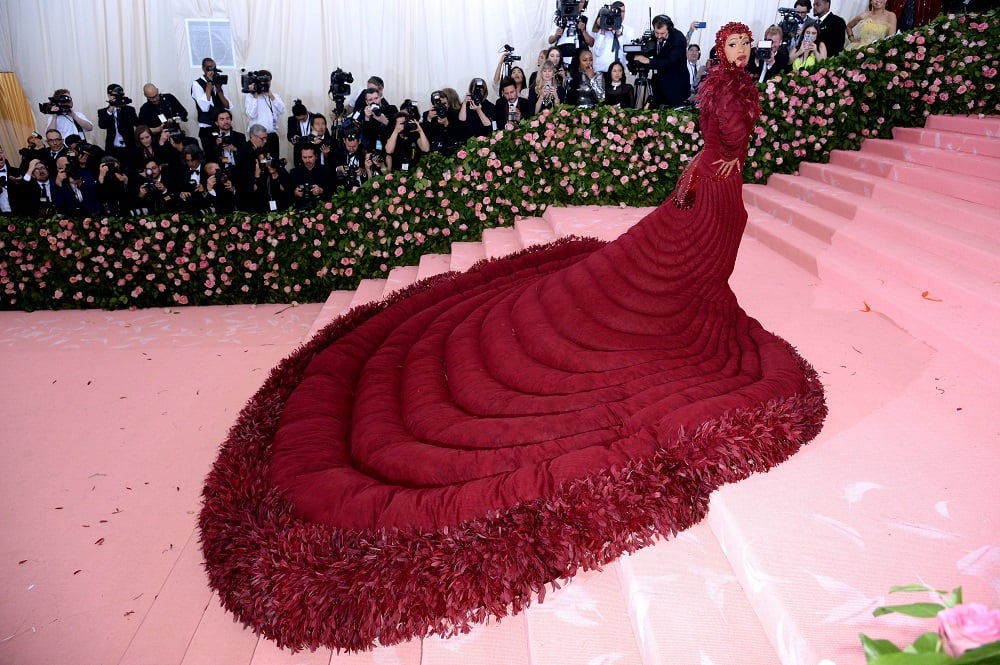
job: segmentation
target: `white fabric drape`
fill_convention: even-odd
[[[138,106],[143,102],[142,85],[150,81],[179,98],[194,117],[194,104],[189,95],[190,83],[201,71],[190,66],[184,19],[228,19],[231,23],[237,68],[226,68],[231,77],[227,90],[238,129],[246,128],[239,88],[239,68],[271,70],[275,88],[289,106],[299,97],[311,111],[330,114],[329,73],[339,66],[355,75],[351,98],[355,97],[371,74],[385,79],[387,99],[396,104],[412,97],[425,110],[432,90],[447,86],[464,92],[471,77],[492,78],[501,45],[510,43],[524,59],[519,63],[529,76],[553,26],[554,0],[368,0],[364,2],[333,0],[4,0],[0,7],[0,70],[15,71],[34,110],[39,129],[47,122],[37,111],[37,104],[61,86],[71,89],[77,108],[96,121],[96,109],[104,104],[107,83],[121,83]],[[705,58],[717,27],[730,20],[744,20],[760,39],[766,26],[774,22],[777,6],[791,6],[792,0],[770,3],[748,3],[731,0],[653,0],[643,3],[626,0],[626,22],[640,36],[648,26],[649,14],[667,13],[683,33],[692,20],[705,20],[709,27],[694,34],[691,41],[702,44]],[[866,0],[835,1],[833,11],[848,20],[867,6]],[[591,1],[587,14],[592,20],[603,3]],[[93,140],[100,142],[104,136],[99,130]]]

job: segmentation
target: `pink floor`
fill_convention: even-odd
[[[206,585],[195,528],[201,483],[228,428],[275,364],[338,312],[417,278],[568,233],[614,237],[642,216],[642,209],[565,208],[485,235],[482,243],[458,243],[450,256],[425,256],[420,265],[362,285],[357,293],[334,293],[324,305],[215,307],[124,312],[87,311],[0,313],[0,402],[3,406],[0,446],[8,461],[0,470],[0,594],[0,664],[25,664],[440,664],[843,664],[864,662],[858,632],[905,642],[934,627],[928,620],[870,616],[876,605],[918,599],[885,595],[890,585],[923,582],[943,589],[963,585],[967,600],[1000,607],[1000,478],[997,326],[1000,297],[1000,174],[1000,119],[953,127],[943,118],[936,134],[903,132],[887,148],[874,141],[857,153],[836,154],[830,165],[808,165],[801,175],[746,189],[750,220],[732,283],[743,308],[788,340],[817,368],[826,386],[830,417],[816,441],[777,469],[716,492],[708,519],[675,538],[568,581],[523,614],[452,639],[427,638],[365,654],[285,653],[231,621]],[[968,186],[959,194],[948,184],[957,172]],[[936,159],[923,148],[946,151],[948,159]]]

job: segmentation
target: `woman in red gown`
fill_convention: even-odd
[[[827,411],[816,374],[786,342],[766,331],[740,308],[728,284],[747,217],[741,196],[741,169],[759,109],[758,90],[744,70],[753,40],[745,24],[728,24],[717,34],[717,52],[725,56],[701,85],[701,126],[705,144],[668,200],[614,243],[571,239],[427,280],[382,303],[354,310],[332,324],[279,366],[239,417],[206,483],[200,527],[210,584],[236,617],[282,646],[363,650],[428,634],[467,632],[471,624],[519,612],[550,584],[669,536],[702,520],[714,489],[776,465],[817,434]]]

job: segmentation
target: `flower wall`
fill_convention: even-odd
[[[393,266],[415,264],[423,253],[448,252],[451,241],[478,240],[484,228],[512,224],[517,216],[539,216],[549,205],[656,205],[666,198],[684,167],[701,145],[696,114],[683,111],[560,108],[523,122],[514,130],[471,141],[451,158],[430,154],[413,172],[389,174],[353,192],[343,192],[311,211],[204,218],[179,214],[164,218],[8,219],[0,230],[0,309],[83,307],[111,308],[244,303],[324,301],[331,290],[355,288],[361,278],[385,276]],[[894,126],[921,126],[928,114],[997,114],[1000,110],[998,86],[1000,15],[995,11],[984,15],[942,17],[926,27],[826,61],[823,69],[771,79],[764,91],[763,116],[756,130],[744,174],[748,182],[763,182],[772,173],[793,173],[800,161],[825,161],[833,149],[856,149],[865,137],[890,136]]]

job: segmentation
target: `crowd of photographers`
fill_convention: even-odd
[[[249,127],[246,134],[234,130],[227,76],[207,57],[202,63],[202,75],[190,84],[198,128],[197,138],[187,135],[188,109],[174,96],[148,83],[142,90],[145,100],[138,109],[119,84],[107,86],[107,105],[97,111],[97,126],[105,132],[103,147],[87,139],[95,125],[74,106],[71,91],[60,88],[38,109],[50,117],[44,136],[34,132],[20,150],[21,170],[13,168],[0,148],[0,213],[26,216],[230,212],[237,210],[264,212],[310,207],[341,189],[352,189],[388,171],[409,170],[428,152],[451,153],[472,136],[485,136],[560,104],[678,107],[690,102],[705,72],[697,45],[687,46],[693,31],[707,26],[694,22],[685,36],[665,14],[653,17],[649,31],[638,39],[624,23],[625,5],[619,1],[602,7],[591,22],[585,14],[587,0],[558,0],[548,47],[539,54],[537,71],[527,78],[512,47],[504,46],[491,87],[484,78],[473,78],[463,94],[450,87],[434,91],[423,114],[411,99],[397,107],[384,98],[384,82],[372,75],[355,99],[349,99],[354,75],[339,69],[330,74],[329,94],[334,106],[329,119],[294,100],[289,110],[271,86],[272,75],[266,70],[243,72],[239,82]],[[776,73],[775,57],[761,52],[756,62],[767,73]],[[279,157],[281,129],[292,148],[292,164]],[[776,47],[784,50],[788,44],[777,38]],[[634,75],[633,83],[626,82],[626,69]]]

